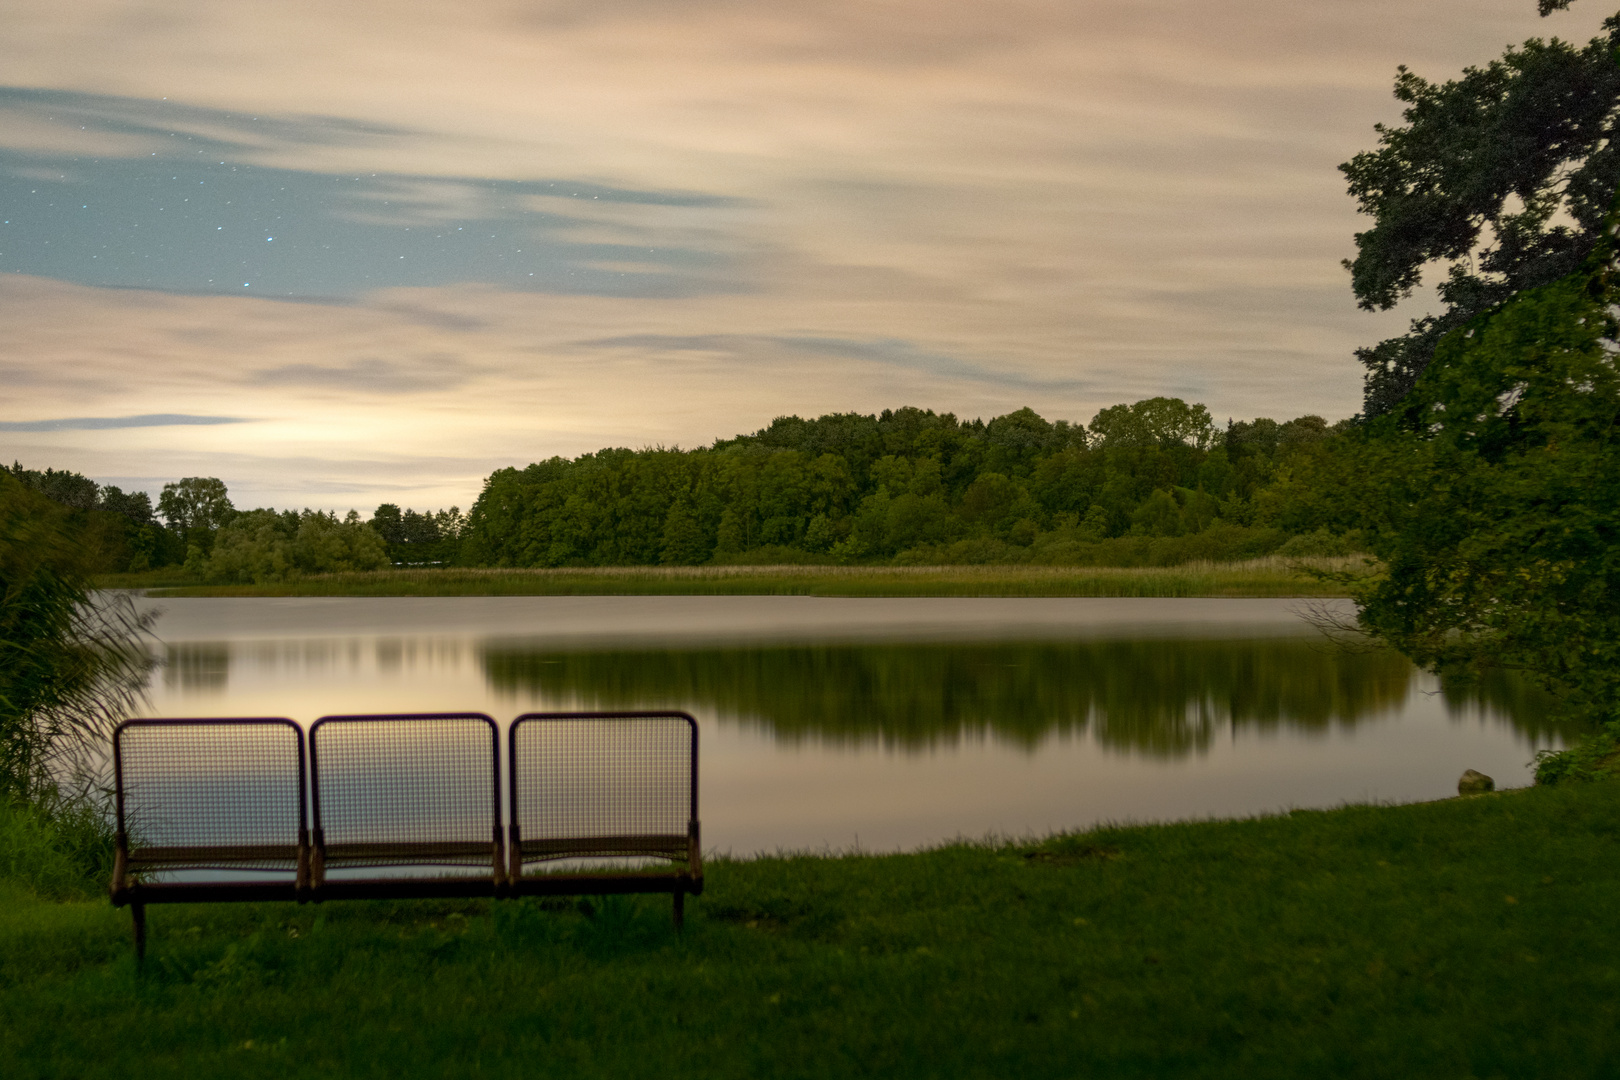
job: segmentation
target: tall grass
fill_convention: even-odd
[[[52,812],[33,805],[0,805],[0,879],[19,884],[39,895],[53,899],[83,899],[105,889],[111,877],[113,850],[113,831],[106,816],[84,802],[60,805]]]
[[[1313,576],[1313,571],[1353,571],[1367,565],[1360,556],[1295,558],[1273,556],[1234,563],[1192,563],[1171,567],[1057,567],[1018,565],[870,567],[739,566],[518,569],[419,568],[311,576],[275,585],[154,587],[155,596],[486,596],[517,595],[798,595],[888,597],[927,596],[1074,597],[1318,597],[1346,595],[1343,585]]]

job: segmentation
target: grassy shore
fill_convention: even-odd
[[[97,584],[108,588],[142,588],[157,596],[489,596],[518,595],[796,595],[882,597],[931,596],[1222,597],[1316,597],[1344,595],[1342,587],[1311,576],[1310,569],[1340,569],[1363,566],[1361,558],[1268,558],[1236,563],[1194,563],[1171,567],[1055,567],[1014,565],[927,567],[815,567],[793,566],[637,567],[547,569],[479,569],[425,568],[308,576],[285,582],[260,585],[204,585],[188,582],[171,571],[104,577]]]
[[[138,970],[128,940],[129,916],[100,901],[48,902],[14,882],[0,905],[0,1058],[7,1078],[152,1076],[989,1077],[1605,1077],[1620,1074],[1620,936],[1613,931],[1620,872],[1620,783],[1512,792],[1401,807],[1357,807],[1251,820],[1105,829],[1029,843],[959,844],[917,854],[715,860],[683,935],[671,930],[666,900],[610,898],[589,902],[347,903],[152,908],[150,957]]]

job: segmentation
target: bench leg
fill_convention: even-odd
[[[145,905],[137,902],[131,905],[133,920],[134,941],[136,957],[138,962],[144,959],[146,940],[146,928]]]
[[[684,890],[677,888],[673,894],[673,918],[675,927],[678,931],[682,929],[684,922]]]

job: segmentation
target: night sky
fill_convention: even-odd
[[[1389,89],[1397,63],[1443,79],[1532,35],[1588,39],[1607,11],[1600,5],[1538,20],[1531,0],[1343,1],[1315,5],[1168,0],[983,4],[623,0],[480,3],[12,2],[0,52],[0,456],[151,491],[183,475],[221,476],[239,506],[468,506],[491,468],[612,445],[695,445],[765,425],[775,416],[919,406],[986,418],[1027,405],[1052,419],[1088,420],[1101,407],[1162,393],[1205,402],[1218,418],[1346,416],[1360,408],[1355,347],[1389,335],[1425,309],[1421,294],[1392,314],[1357,312],[1342,267],[1359,220],[1335,165],[1374,143],[1373,123],[1399,120]]]

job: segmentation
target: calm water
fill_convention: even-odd
[[[1447,796],[1465,767],[1488,772],[1502,787],[1528,783],[1535,750],[1563,746],[1563,734],[1543,721],[1544,702],[1511,679],[1464,687],[1442,685],[1393,654],[1339,652],[1318,638],[1293,600],[849,599],[783,597],[424,598],[420,599],[195,599],[155,601],[167,663],[153,679],[150,715],[284,715],[304,723],[331,712],[479,710],[503,722],[526,710],[578,708],[682,708],[697,716],[702,729],[702,813],[706,846],[739,854],[782,848],[905,849],[961,836],[1041,833],[1108,820],[1168,819]]]

